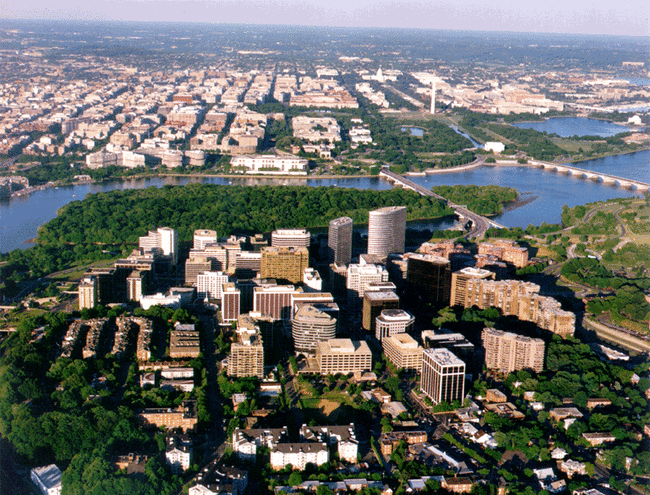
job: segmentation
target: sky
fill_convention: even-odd
[[[357,27],[384,27],[471,30],[650,36],[650,0],[547,0],[530,2],[526,0],[419,0],[176,0],[0,0],[0,19],[69,19],[94,20],[211,22],[218,23],[277,24]]]

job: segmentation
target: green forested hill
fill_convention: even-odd
[[[38,241],[41,245],[100,243],[115,244],[137,242],[138,237],[159,226],[167,226],[177,229],[180,239],[191,239],[193,231],[201,228],[214,229],[222,236],[237,232],[268,232],[278,228],[326,226],[330,220],[343,215],[349,216],[357,223],[368,223],[368,211],[384,206],[401,205],[408,207],[408,218],[436,218],[453,214],[441,201],[398,188],[387,191],[362,190],[331,187],[285,186],[244,187],[203,184],[191,184],[186,186],[170,186],[140,190],[114,191],[89,196],[84,200],[70,203],[61,209],[58,216],[39,230]]]

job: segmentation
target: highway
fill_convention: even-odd
[[[499,224],[473,212],[462,206],[452,203],[445,198],[419,185],[400,175],[390,171],[386,167],[380,171],[379,176],[398,184],[405,188],[413,190],[424,196],[434,197],[443,201],[451,208],[455,210],[456,214],[464,221],[472,221],[472,226],[468,234],[468,238],[482,238],[490,227],[505,228],[504,226]]]

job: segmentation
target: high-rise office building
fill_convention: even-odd
[[[471,287],[472,282],[483,279],[494,279],[494,273],[486,270],[469,267],[452,273],[451,281],[450,302],[450,306],[461,306],[468,307],[466,301],[471,291],[468,293],[468,283]]]
[[[246,318],[246,315],[240,315],[238,319],[238,323],[235,335],[235,342],[231,345],[230,354],[228,361],[228,373],[230,376],[243,377],[255,376],[261,379],[264,375],[264,351],[260,329],[251,318]]]
[[[405,249],[405,237],[407,208],[403,206],[392,206],[382,208],[369,212],[368,239],[368,254],[375,255],[383,258],[388,256],[391,253],[403,253]]]
[[[353,220],[348,217],[340,217],[329,222],[328,237],[328,249],[329,261],[339,265],[345,265],[351,262],[352,250]]]
[[[381,342],[387,337],[402,333],[407,333],[412,330],[415,319],[410,313],[399,309],[388,309],[381,311],[379,316],[376,317],[376,322],[375,337]]]
[[[253,287],[253,308],[254,312],[269,316],[276,320],[281,320],[290,321],[291,309],[292,296],[296,290],[293,285],[262,284]]]
[[[194,249],[190,250],[188,260],[201,259],[208,259],[211,263],[211,270],[227,270],[228,266],[228,252],[224,246],[211,244],[200,250]],[[230,264],[234,265],[234,261]]]
[[[420,389],[436,404],[443,402],[451,403],[457,400],[462,401],[464,397],[465,363],[447,349],[425,349],[423,353],[421,380]]]
[[[229,322],[236,321],[240,314],[240,306],[241,292],[235,284],[230,282],[223,285],[222,290],[222,302],[221,306],[222,322]]]
[[[172,264],[175,265],[178,260],[178,240],[176,231],[174,229],[167,227],[157,228],[157,231],[149,231],[147,236],[139,237],[139,247],[142,248],[145,253],[150,252],[161,254],[170,258]]]
[[[337,324],[337,320],[327,312],[321,310],[316,307],[309,304],[305,304],[300,307],[293,316],[292,323],[292,333],[294,341],[294,348],[297,353],[314,353],[318,342],[334,339],[336,335]]]
[[[531,369],[538,373],[544,370],[544,355],[545,345],[543,340],[519,335],[490,328],[485,328],[482,333],[481,337],[485,351],[485,363],[487,368],[494,369],[505,372],[512,372],[527,368]]]
[[[185,263],[185,284],[192,285],[197,283],[197,276],[201,273],[213,270],[214,261],[206,257],[194,257],[192,258],[188,258]]]
[[[286,280],[292,283],[301,283],[303,278],[303,274],[309,263],[309,253],[307,248],[301,247],[296,248],[290,247],[267,247],[262,249],[261,254],[261,262],[260,277],[263,279],[274,278]]]
[[[425,348],[445,348],[449,350],[466,363],[466,367],[471,368],[476,368],[472,371],[480,371],[482,364],[477,363],[474,359],[475,347],[466,337],[459,333],[440,331],[437,333],[432,330],[426,330],[421,332],[421,338]]]
[[[197,297],[199,300],[210,299],[222,299],[223,287],[229,280],[228,275],[218,271],[205,271],[197,276]]]
[[[199,250],[203,250],[207,245],[214,244],[218,243],[217,232],[213,230],[202,229],[194,231],[193,240],[193,249]]]
[[[140,301],[143,295],[147,294],[147,288],[150,271],[143,271],[133,270],[126,280],[127,290],[127,299],[130,301]]]
[[[304,305],[308,304],[313,306],[317,306],[329,314],[338,319],[338,305],[334,302],[334,298],[332,294],[328,292],[305,292],[300,289],[296,289],[291,298],[291,317],[293,317],[299,308]]]
[[[376,326],[376,318],[385,310],[398,309],[400,301],[396,293],[392,291],[381,290],[379,291],[365,291],[363,297],[362,320],[363,329],[369,332],[374,333]]]
[[[408,333],[398,333],[382,340],[382,345],[385,356],[390,362],[398,368],[407,369],[411,369],[421,373],[423,354],[423,349]]]
[[[408,254],[407,265],[407,283],[412,294],[420,298],[421,301],[436,303],[445,306],[449,304],[451,287],[451,265],[449,260],[440,256],[428,254]]]
[[[98,282],[96,277],[89,275],[82,278],[78,286],[79,309],[92,309],[97,305],[98,297]]]
[[[380,265],[368,264],[364,265],[358,264],[350,264],[347,269],[347,276],[346,281],[348,292],[353,294],[350,295],[357,298],[363,298],[366,284],[370,282],[387,282],[389,275],[385,267]]]
[[[305,229],[279,229],[271,233],[271,247],[286,247],[301,248],[299,247],[309,248],[310,244],[310,233]]]

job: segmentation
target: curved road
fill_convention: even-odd
[[[402,176],[384,168],[379,173],[379,177],[385,177],[390,180],[416,192],[424,196],[434,197],[443,201],[451,208],[455,210],[456,214],[464,220],[468,220],[472,222],[472,229],[467,233],[468,238],[480,238],[484,236],[486,231],[492,226],[499,228],[505,228],[505,227],[492,221],[485,217],[473,212],[462,206],[454,204],[445,198],[417,184]],[[477,162],[482,164],[482,158],[478,158]]]

